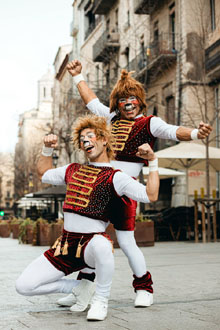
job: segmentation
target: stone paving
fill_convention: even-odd
[[[44,296],[26,297],[18,294],[15,290],[15,280],[27,264],[43,252],[47,248],[18,244],[18,240],[10,238],[0,238],[0,329],[7,330],[33,329],[52,330],[64,330],[68,329],[87,330],[99,329],[106,330],[144,330],[148,329],[159,330],[180,330],[184,329],[201,330],[220,330],[220,243],[196,244],[192,242],[164,242],[156,243],[154,247],[141,248],[146,258],[148,267],[152,274],[154,282],[154,305],[148,308],[134,308],[133,303],[135,295],[131,286],[132,274],[125,257],[120,249],[115,249],[115,273],[113,281],[111,297],[109,304],[108,318],[102,322],[86,322],[86,312],[73,314],[66,308],[57,307],[56,300],[63,295],[59,294]],[[77,275],[71,275],[73,279]]]

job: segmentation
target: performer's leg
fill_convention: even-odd
[[[134,278],[133,284],[135,291],[137,294],[135,301],[135,307],[147,307],[153,304],[153,292],[151,274],[147,270],[145,260],[143,254],[137,245],[134,236],[134,231],[128,231],[116,230],[116,234],[119,245],[127,257],[130,266],[134,274]]]
[[[103,320],[107,317],[108,300],[110,292],[114,270],[114,259],[112,249],[112,245],[108,239],[101,235],[95,235],[91,241],[88,244],[85,250],[84,257],[85,262],[91,267],[95,267],[96,271],[96,278],[97,282],[95,294],[92,300],[91,307],[87,315],[87,320]]]
[[[147,271],[144,256],[142,252],[137,245],[136,242],[134,235],[134,231],[129,231],[115,230],[118,243],[120,247],[126,256],[127,256],[129,264],[134,274],[138,277],[139,277],[143,276],[146,272]]]
[[[40,295],[54,293],[69,293],[73,290],[71,289],[78,284],[78,281],[73,279],[62,279],[65,274],[61,271],[57,270],[47,259],[44,255],[41,255],[30,264],[27,267],[22,273],[16,282],[16,288],[17,292],[23,295],[29,296],[36,295]]]

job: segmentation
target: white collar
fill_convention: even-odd
[[[89,162],[89,165],[92,165],[102,167],[111,167],[113,166],[109,163],[99,162]]]

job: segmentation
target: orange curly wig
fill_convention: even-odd
[[[126,98],[130,96],[136,96],[140,103],[141,111],[142,112],[147,112],[146,95],[143,85],[131,76],[134,71],[132,72],[128,72],[127,70],[123,69],[121,72],[121,77],[117,82],[112,91],[110,97],[110,112],[116,111],[118,106],[118,99],[127,97]]]
[[[106,119],[105,117],[101,117],[94,115],[87,115],[85,116],[79,117],[73,127],[73,135],[72,133],[74,146],[78,149],[80,149],[80,135],[81,131],[87,128],[90,128],[95,130],[95,132],[97,139],[105,138],[107,142],[107,154],[109,158],[110,159],[114,159],[114,153],[113,149],[114,139],[113,135],[111,133],[111,127],[107,124]]]

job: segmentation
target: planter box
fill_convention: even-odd
[[[154,222],[152,221],[148,222],[136,222],[135,227],[135,231],[134,233],[136,241],[138,246],[154,246]],[[116,236],[114,228],[112,224],[111,224],[107,227],[106,232],[111,238],[114,242],[114,248],[118,248],[119,246]]]
[[[13,239],[17,239],[19,236],[19,224],[12,224],[10,225]]]
[[[10,227],[8,223],[3,223],[5,224],[0,224],[0,237],[4,237],[5,238],[10,236]]]
[[[154,246],[154,222],[152,221],[148,221],[150,222],[136,222],[134,236],[135,234],[136,243],[137,241],[138,246]]]
[[[26,238],[25,240],[27,244],[32,244],[33,242],[33,238],[34,234],[33,230],[34,228],[32,224],[28,224],[30,225],[27,225],[26,230]]]
[[[48,245],[52,246],[58,237],[62,235],[63,229],[63,224],[56,223],[52,223],[50,226],[50,244]]]
[[[49,224],[45,224],[39,223],[37,226],[37,240],[36,245],[45,246],[49,246],[50,244],[50,226]]]

